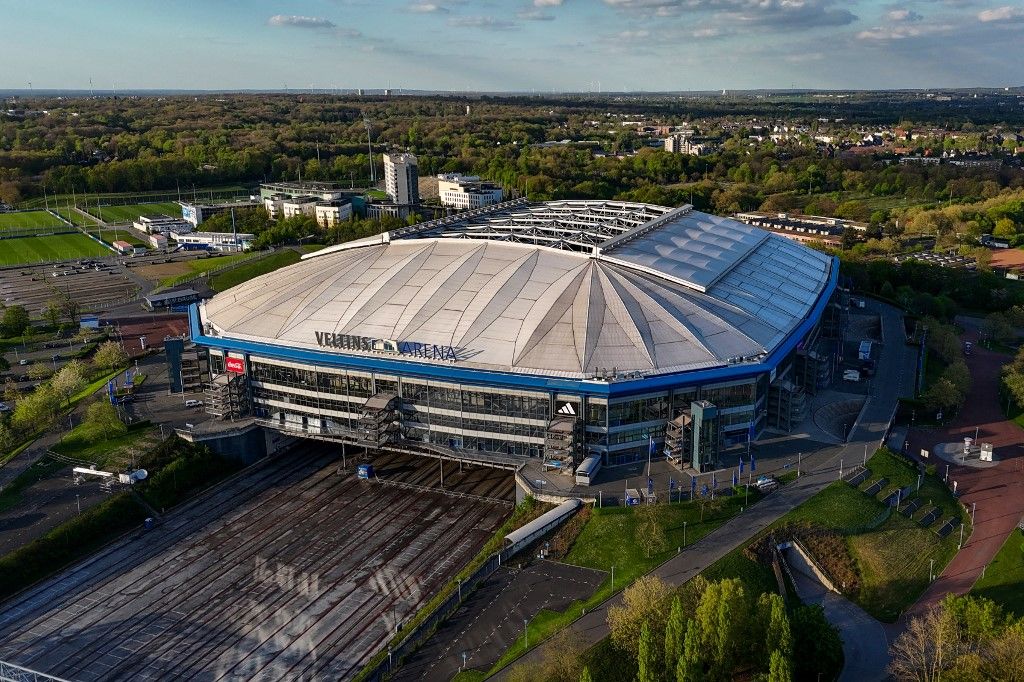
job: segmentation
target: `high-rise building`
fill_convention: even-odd
[[[477,176],[466,176],[455,173],[438,175],[438,193],[442,206],[464,209],[474,209],[502,202],[503,194],[501,187],[483,181]]]
[[[418,170],[416,157],[408,153],[385,153],[383,157],[385,166],[385,188],[392,202],[401,205],[414,205],[419,203],[418,182]]]

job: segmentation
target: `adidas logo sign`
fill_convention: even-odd
[[[572,416],[576,416],[575,408],[572,403],[563,403],[557,410],[557,414]]]

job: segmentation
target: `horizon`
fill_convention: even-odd
[[[99,7],[70,5],[46,0],[28,6],[3,0],[9,20],[0,58],[7,66],[0,78],[0,91],[46,92],[188,91],[193,92],[383,90],[478,93],[671,93],[726,91],[871,91],[1020,87],[1024,42],[1017,39],[1024,24],[1024,1],[958,2],[865,0],[847,5],[834,0],[804,0],[797,2],[734,0],[516,0],[512,2],[453,0],[449,2],[342,0],[224,2],[194,7],[118,0]],[[48,46],[41,60],[39,44]]]

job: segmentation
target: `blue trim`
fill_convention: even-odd
[[[838,259],[833,258],[829,280],[811,312],[804,320],[764,362],[691,371],[612,383],[558,378],[428,364],[384,358],[337,354],[234,339],[204,336],[200,330],[197,304],[189,307],[190,330],[193,342],[212,348],[278,358],[284,360],[427,379],[455,381],[484,386],[526,389],[610,398],[680,387],[753,377],[770,372],[787,356],[818,322],[837,285],[839,268]]]

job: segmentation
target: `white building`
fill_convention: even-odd
[[[167,237],[163,234],[159,233],[153,233],[148,236],[148,240],[151,246],[155,249],[164,249],[167,247],[168,243]]]
[[[366,204],[366,217],[372,219],[378,219],[382,217],[387,216],[405,219],[411,214],[410,205],[388,202],[386,203],[370,203]]]
[[[317,203],[321,201],[318,197],[310,196],[287,198],[281,204],[282,217],[286,219],[302,215],[314,217]]]
[[[419,203],[418,182],[418,169],[416,157],[408,153],[385,153],[383,157],[385,166],[385,189],[393,203],[401,205],[414,205]]]
[[[474,209],[502,202],[503,194],[502,188],[494,184],[484,182],[477,176],[466,176],[454,174],[441,174],[437,176],[439,197],[443,206],[461,209]]]
[[[205,249],[234,252],[248,250],[255,238],[255,234],[243,233],[195,232],[188,234],[179,234],[171,233],[171,238],[176,241],[178,245],[187,249]]]
[[[147,234],[156,234],[168,232],[189,232],[194,228],[189,222],[166,215],[143,215],[133,222],[133,227],[138,230]]]
[[[675,134],[664,139],[664,150],[673,153],[678,153],[696,156],[701,156],[708,152],[706,145],[692,142],[690,136],[686,134]]]
[[[329,228],[343,221],[351,219],[353,211],[351,200],[347,199],[339,199],[339,200],[319,202],[315,205],[315,218],[318,225],[325,228]]]

